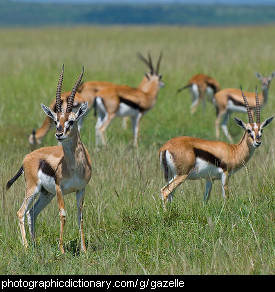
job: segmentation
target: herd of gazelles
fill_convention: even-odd
[[[162,54],[159,58],[155,69],[150,54],[147,59],[141,55],[138,56],[150,69],[137,88],[100,81],[93,81],[81,83],[84,71],[84,67],[71,92],[61,93],[64,71],[64,65],[60,75],[57,88],[55,101],[48,107],[43,104],[41,106],[47,117],[40,129],[30,135],[29,140],[31,144],[40,143],[54,122],[56,127],[55,136],[60,145],[38,149],[25,156],[22,165],[16,174],[7,184],[7,190],[24,172],[26,189],[25,198],[23,204],[17,213],[24,247],[28,247],[24,224],[25,215],[27,215],[29,228],[32,239],[35,240],[35,221],[38,215],[51,201],[56,195],[58,204],[61,224],[59,247],[64,254],[63,239],[63,233],[66,217],[64,195],[75,192],[78,211],[78,222],[80,230],[82,251],[86,251],[83,227],[83,204],[85,188],[91,177],[91,161],[88,151],[82,143],[79,132],[81,128],[85,113],[93,107],[98,115],[96,126],[96,145],[106,145],[105,131],[110,123],[116,116],[131,116],[134,135],[134,145],[137,145],[140,120],[145,113],[153,107],[156,102],[158,91],[164,85],[159,70]],[[246,164],[253,154],[255,149],[260,146],[264,127],[272,121],[273,117],[268,118],[264,122],[260,123],[260,109],[267,101],[268,89],[275,72],[270,77],[263,77],[256,73],[262,84],[262,94],[257,95],[257,87],[254,93],[231,88],[220,90],[220,86],[216,80],[204,74],[195,75],[188,84],[179,90],[190,88],[193,98],[191,109],[193,114],[196,110],[199,103],[205,100],[205,95],[212,95],[217,112],[216,127],[216,136],[219,137],[219,124],[222,118],[222,128],[227,138],[232,141],[227,128],[227,123],[230,115],[233,111],[240,112],[247,112],[249,121],[245,123],[239,118],[234,117],[235,122],[245,130],[239,144],[234,144],[218,141],[212,141],[191,137],[177,137],[170,140],[159,149],[159,158],[167,183],[161,190],[164,210],[166,210],[166,204],[172,197],[174,190],[187,179],[191,180],[206,179],[206,186],[204,196],[205,202],[209,199],[213,180],[221,180],[223,197],[228,199],[228,181],[230,176]],[[252,116],[256,111],[256,122]],[[32,205],[38,194],[36,202]]]

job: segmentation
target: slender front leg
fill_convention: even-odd
[[[229,195],[228,184],[229,176],[227,171],[226,171],[221,174],[222,192],[223,196],[226,199],[228,199]]]
[[[84,189],[76,192],[76,197],[78,213],[78,222],[80,230],[81,240],[81,246],[83,251],[86,252],[85,240],[84,236],[83,225],[83,206],[85,191],[85,187]]]
[[[63,236],[64,228],[66,220],[66,216],[64,200],[61,188],[58,184],[56,184],[56,188],[57,200],[59,209],[60,219],[61,224],[60,227],[60,237],[59,246],[62,253],[64,253],[63,240]]]
[[[24,223],[25,219],[25,215],[36,196],[40,191],[40,187],[36,186],[33,186],[33,187],[26,191],[26,193],[24,201],[17,213],[21,233],[22,241],[26,249],[28,246],[28,241],[27,243],[25,228]]]
[[[133,145],[136,146],[138,145],[138,137],[139,131],[140,121],[143,115],[140,111],[137,116],[132,118],[132,125],[133,129],[134,139]]]
[[[165,212],[166,210],[166,205],[168,201],[169,196],[173,191],[174,190],[186,179],[188,175],[177,175],[171,180],[170,180],[168,184],[161,189],[161,193],[163,202],[163,206]]]
[[[204,201],[205,203],[209,200],[212,188],[212,181],[210,180],[206,180],[206,186],[204,196]]]

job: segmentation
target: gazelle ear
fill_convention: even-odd
[[[237,124],[238,125],[244,129],[245,130],[246,130],[246,126],[244,122],[240,119],[236,117],[234,117],[234,119]]]
[[[50,108],[45,105],[41,103],[41,106],[43,110],[46,114],[47,115],[52,119],[55,121],[56,120],[56,116],[57,116],[55,112],[53,112]]]
[[[77,120],[86,113],[86,112],[88,108],[88,102],[85,102],[85,103],[81,105],[76,114],[76,120]]]
[[[272,117],[268,118],[263,122],[261,123],[260,127],[261,129],[268,125],[273,119],[274,117],[273,115]]]
[[[257,72],[255,72],[256,77],[259,79],[261,79],[262,76]]]

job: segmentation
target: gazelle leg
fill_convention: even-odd
[[[204,201],[205,203],[209,200],[212,188],[212,181],[210,180],[206,180],[206,186],[204,196]]]
[[[81,190],[76,192],[76,197],[78,213],[78,222],[80,230],[81,240],[81,246],[83,251],[86,252],[85,240],[84,236],[83,225],[83,206],[85,191],[85,189]]]
[[[227,199],[228,199],[229,195],[228,184],[229,176],[227,171],[226,171],[222,173],[221,176],[222,192],[224,198]]]
[[[102,123],[98,129],[100,137],[101,137],[102,143],[105,147],[106,144],[106,137],[105,132],[107,128],[111,122],[114,118],[116,114],[114,113],[110,114],[107,114],[104,119]]]
[[[139,131],[140,121],[143,115],[143,114],[139,112],[137,116],[132,118],[132,125],[133,129],[134,139],[133,145],[136,146],[138,145],[138,137]]]
[[[122,116],[122,126],[123,130],[126,130],[127,129],[127,125],[129,117],[128,116],[124,116],[123,118]]]
[[[166,212],[166,206],[168,199],[169,195],[186,179],[188,175],[175,175],[175,177],[169,181],[169,183],[162,188],[161,191],[162,198],[163,202],[163,207]]]
[[[66,220],[66,214],[64,200],[61,188],[57,183],[56,186],[56,192],[58,205],[59,209],[60,219],[61,224],[60,227],[60,237],[59,246],[62,253],[64,253],[63,240],[63,236],[64,228]]]
[[[220,133],[220,124],[221,118],[227,113],[224,111],[219,111],[216,118],[215,122],[216,134],[216,138],[219,139]]]
[[[195,84],[194,83],[190,89],[192,96],[191,112],[193,115],[196,111],[199,104],[199,90],[197,85]]]
[[[35,238],[35,225],[36,219],[38,215],[51,201],[54,197],[54,195],[49,193],[44,189],[42,188],[38,199],[34,205],[26,214],[27,214],[29,229],[29,230],[33,241]]]
[[[26,193],[24,201],[17,213],[21,233],[22,241],[26,249],[28,247],[28,243],[27,242],[25,228],[24,223],[25,219],[25,215],[36,196],[39,192],[40,191],[40,187],[36,186],[26,191]]]
[[[98,145],[103,144],[103,139],[101,135],[101,132],[99,130],[100,127],[102,126],[104,117],[103,115],[99,114],[96,124],[95,128],[96,136],[96,146],[100,146]]]
[[[225,115],[223,120],[222,123],[221,127],[224,133],[228,140],[232,143],[233,141],[231,135],[229,133],[227,125],[228,123],[229,118],[231,114],[231,113],[229,110]]]

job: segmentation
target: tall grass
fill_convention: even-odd
[[[187,91],[182,94],[176,94],[176,90],[187,82],[192,75],[201,72],[211,75],[219,81],[222,88],[243,86],[245,90],[253,91],[258,82],[253,71],[268,74],[275,70],[275,59],[274,55],[275,35],[273,26],[226,28],[140,27],[95,27],[36,29],[0,29],[0,36],[0,164],[1,196],[0,239],[0,274],[270,274],[274,273],[274,139],[273,134],[275,125],[271,124],[265,131],[263,144],[256,152],[247,166],[230,179],[230,199],[226,202],[222,199],[220,183],[215,183],[209,204],[204,205],[202,199],[204,181],[187,182],[176,191],[175,199],[166,213],[162,210],[159,190],[164,184],[158,161],[158,149],[164,142],[175,136],[186,135],[215,140],[214,131],[215,109],[209,102],[205,114],[200,107],[193,117],[190,113],[191,100]],[[59,217],[56,199],[38,216],[36,227],[36,246],[31,245],[26,253],[22,245],[16,214],[24,199],[24,181],[21,177],[7,193],[4,186],[20,167],[23,157],[31,151],[26,139],[32,129],[39,127],[45,116],[40,107],[40,103],[49,104],[54,97],[61,66],[65,63],[65,72],[63,90],[70,90],[83,65],[85,66],[84,80],[105,80],[134,86],[138,85],[146,69],[136,57],[136,52],[147,54],[148,50],[157,59],[162,50],[164,55],[161,67],[165,87],[160,91],[156,105],[141,121],[139,146],[136,150],[131,147],[132,137],[131,130],[121,131],[121,119],[115,120],[108,130],[108,146],[99,152],[95,152],[95,119],[92,114],[87,116],[81,136],[91,155],[93,166],[93,175],[86,191],[84,214],[84,225],[88,251],[86,255],[79,252],[79,236],[76,213],[76,202],[73,194],[66,196],[67,221],[65,228],[65,254],[61,255],[58,248],[59,228]],[[275,113],[275,84],[271,84],[268,103],[262,111],[262,120]],[[237,143],[243,131],[233,123],[232,119],[229,124],[229,129]],[[56,145],[54,135],[51,131],[44,140],[44,145]],[[246,115],[238,114],[243,120],[247,120]]]

